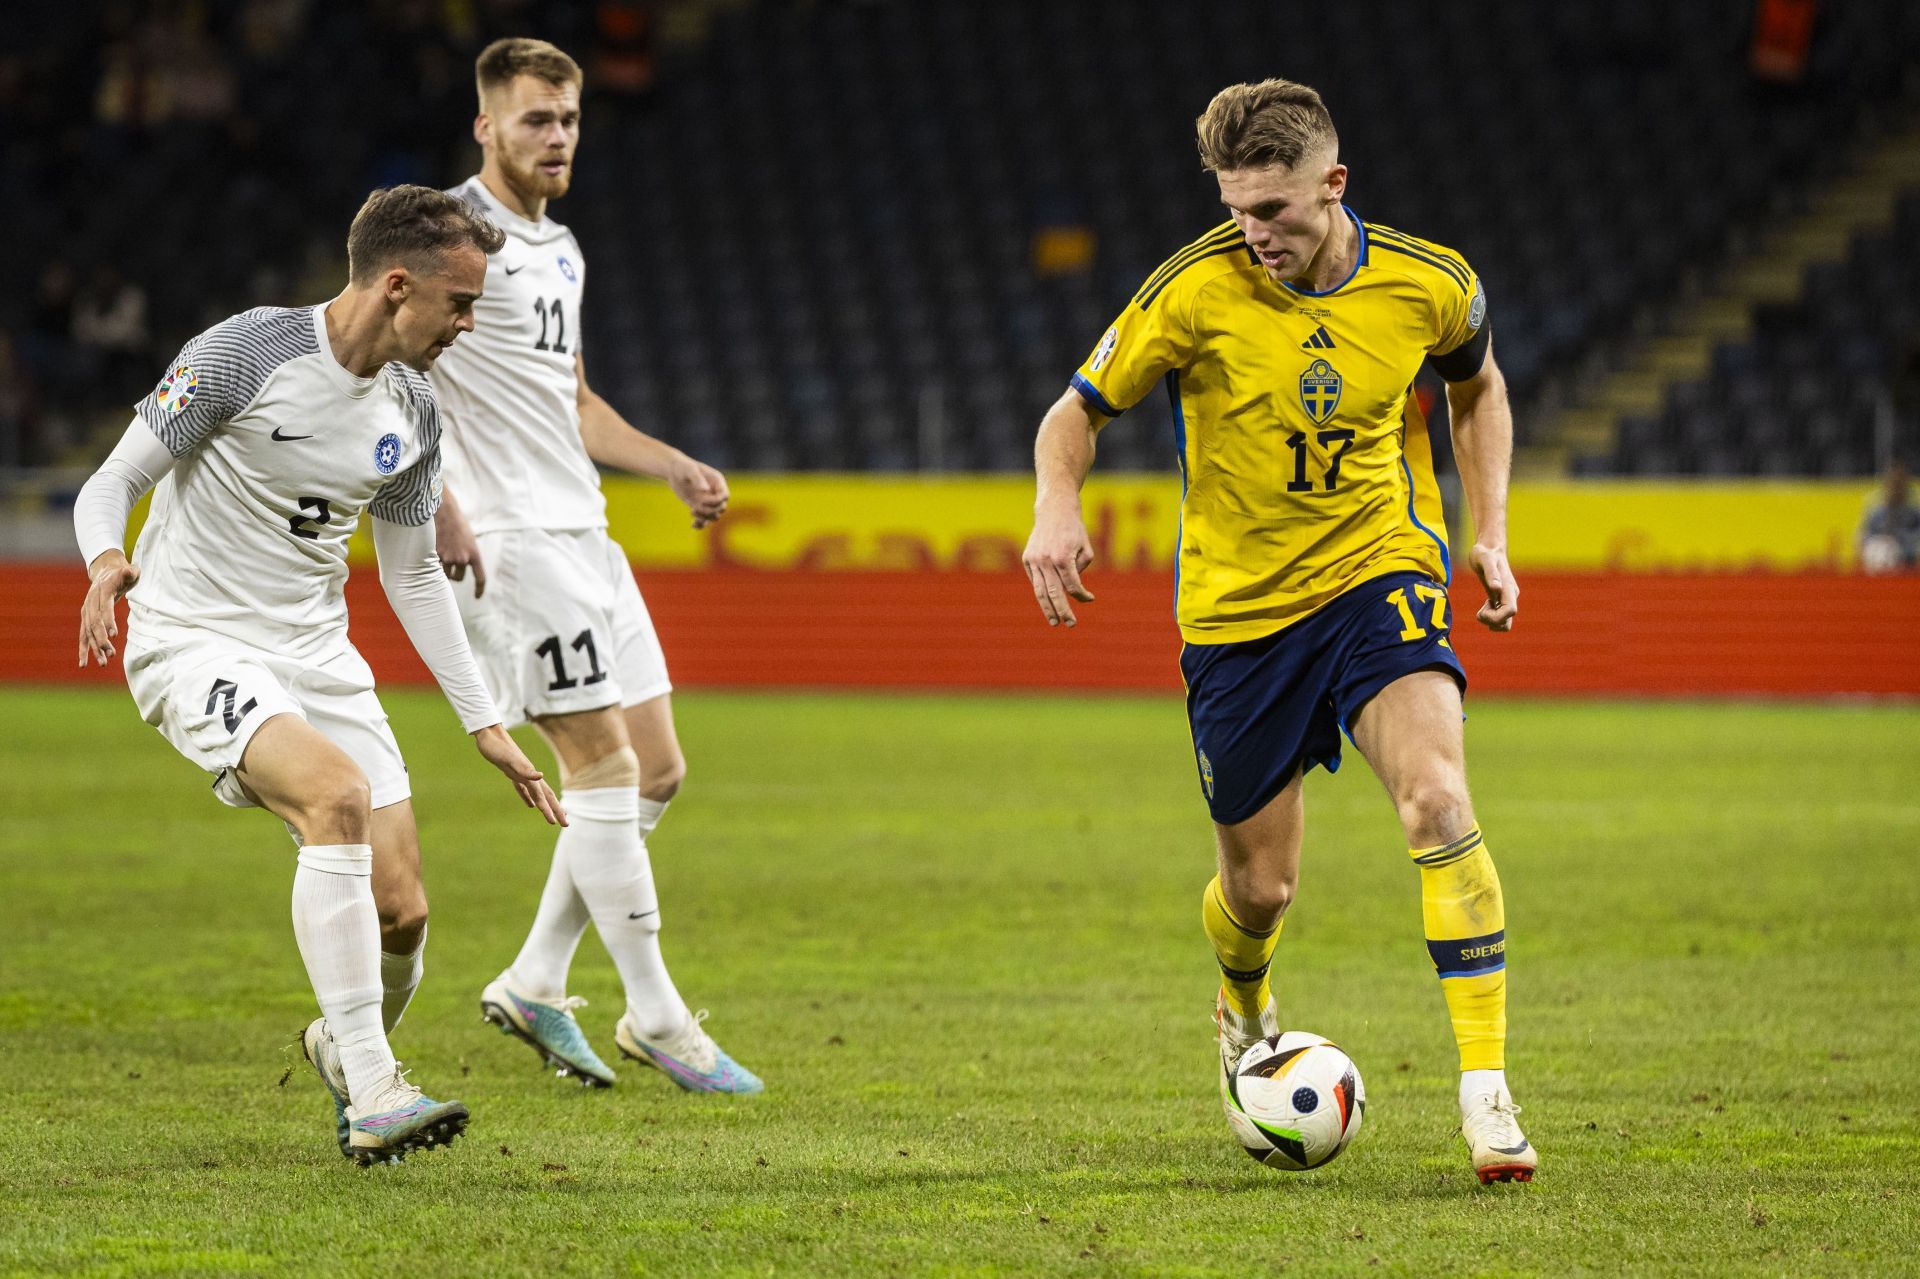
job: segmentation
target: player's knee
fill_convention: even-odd
[[[366,777],[357,769],[339,771],[320,779],[305,806],[303,835],[307,842],[364,843],[369,841],[371,821],[370,785]]]
[[[641,783],[641,770],[638,756],[630,746],[622,746],[576,769],[564,772],[564,788],[569,791],[577,791],[633,787]]]
[[[1275,880],[1246,886],[1242,892],[1241,910],[1252,918],[1244,921],[1250,926],[1263,929],[1271,927],[1284,916],[1294,897],[1295,884],[1284,880]]]
[[[426,930],[429,912],[424,892],[416,890],[396,902],[381,904],[379,913],[383,949],[391,953],[407,953],[414,949]]]
[[[675,796],[683,783],[686,773],[686,762],[683,755],[676,749],[662,759],[641,764],[640,790],[643,797],[656,803],[665,803]]]
[[[1470,801],[1463,781],[1435,778],[1412,786],[1397,801],[1398,812],[1410,844],[1417,848],[1431,847],[1449,842],[1463,834],[1471,827],[1473,820]]]

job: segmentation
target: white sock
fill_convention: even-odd
[[[382,1002],[382,1022],[385,1031],[390,1034],[399,1023],[421,981],[423,970],[423,957],[426,934],[424,926],[419,941],[411,952],[402,954],[381,950],[381,973],[384,992]]]
[[[1498,1097],[1510,1097],[1503,1069],[1497,1070],[1470,1070],[1462,1072],[1459,1090],[1459,1102],[1462,1109],[1466,1108],[1471,1100],[1491,1093]]]
[[[560,838],[572,880],[623,980],[629,1017],[637,1033],[654,1039],[680,1030],[686,1024],[687,1010],[669,975],[659,946],[660,912],[647,849],[642,835],[643,815],[657,822],[665,804],[641,800],[637,786],[568,791],[562,799],[572,823]]]
[[[372,1098],[391,1081],[397,1067],[382,1028],[379,923],[371,886],[372,852],[369,844],[307,845],[299,853],[292,897],[292,914],[297,943],[323,1016],[338,1048],[350,1098]]]
[[[558,838],[534,922],[509,971],[515,987],[522,995],[553,1004],[564,997],[571,961],[591,918],[587,908],[576,889],[567,862],[567,829]]]

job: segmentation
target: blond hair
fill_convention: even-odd
[[[513,37],[496,40],[483,49],[476,60],[475,68],[477,93],[483,107],[489,91],[507,87],[519,75],[533,75],[555,86],[583,86],[584,76],[578,63],[554,44],[532,38]]]
[[[403,185],[373,191],[351,223],[347,242],[349,277],[354,284],[367,284],[383,271],[398,265],[425,275],[439,270],[448,252],[470,244],[488,255],[498,252],[506,242],[504,233],[465,202],[436,189],[415,185]]]
[[[1197,142],[1204,169],[1215,172],[1261,168],[1276,164],[1295,169],[1303,159],[1329,151],[1337,157],[1338,137],[1326,107],[1314,88],[1275,77],[1256,83],[1233,84],[1217,93],[1196,121]]]

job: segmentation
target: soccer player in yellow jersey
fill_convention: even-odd
[[[1101,427],[1163,383],[1172,401],[1184,494],[1177,562],[1177,615],[1198,777],[1216,826],[1219,871],[1203,892],[1203,923],[1223,975],[1216,1013],[1223,1099],[1237,1132],[1247,1122],[1226,1095],[1226,1077],[1247,1045],[1280,1029],[1266,974],[1294,891],[1304,834],[1303,780],[1315,765],[1338,769],[1343,731],[1369,763],[1394,802],[1421,879],[1425,933],[1460,1049],[1462,1131],[1480,1180],[1530,1180],[1536,1165],[1505,1079],[1505,924],[1501,888],[1469,798],[1463,760],[1463,669],[1449,643],[1448,550],[1425,426],[1410,389],[1424,362],[1446,379],[1456,455],[1476,534],[1469,564],[1487,591],[1477,619],[1496,632],[1512,629],[1519,593],[1506,554],[1506,496],[1513,428],[1503,380],[1492,356],[1486,299],[1474,272],[1451,250],[1360,218],[1343,204],[1347,176],[1330,116],[1312,88],[1278,79],[1223,89],[1196,123],[1203,166],[1215,175],[1230,220],[1174,255],[1142,285],[1042,422],[1036,445],[1036,519],[1024,562],[1048,623],[1073,626],[1093,552],[1078,500]]]

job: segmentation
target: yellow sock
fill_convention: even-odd
[[[1462,1070],[1503,1070],[1506,1033],[1506,941],[1503,897],[1497,873],[1478,826],[1444,846],[1409,851],[1421,874],[1424,927],[1428,948],[1438,973],[1457,1042]]]
[[[1203,895],[1202,923],[1222,972],[1222,990],[1229,1009],[1247,1019],[1257,1018],[1271,999],[1268,975],[1270,963],[1283,921],[1276,920],[1272,927],[1263,931],[1246,927],[1236,919],[1226,904],[1217,875],[1209,883]]]

